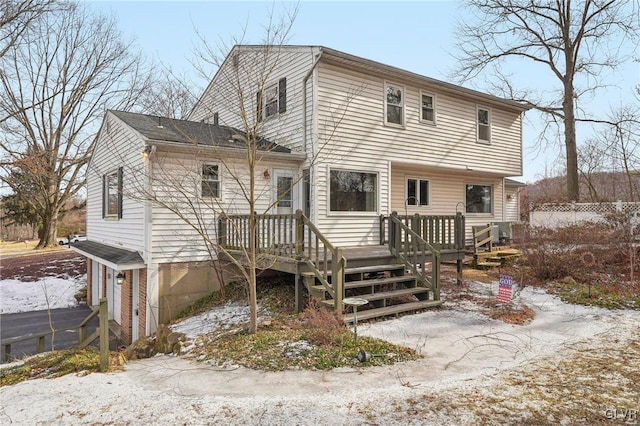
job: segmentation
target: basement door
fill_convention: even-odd
[[[110,268],[107,268],[107,291],[108,307],[109,319],[121,324],[121,286],[117,284],[116,277],[118,272]]]

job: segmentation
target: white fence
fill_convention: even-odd
[[[539,205],[533,208],[530,213],[530,225],[535,226],[551,228],[555,228],[587,222],[595,222],[606,221],[606,215],[618,212],[632,216],[632,221],[636,226],[640,221],[640,203],[623,202],[619,201],[611,203],[548,203]]]

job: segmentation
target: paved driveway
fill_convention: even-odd
[[[31,334],[45,333],[50,331],[49,311],[44,310],[20,313],[6,314],[0,315],[0,339],[4,340],[9,338]],[[78,332],[70,328],[78,325],[91,313],[91,309],[85,305],[71,308],[51,309],[51,321],[55,330],[54,349],[65,349],[78,344]],[[11,345],[11,353],[14,358],[34,354],[36,350],[36,342],[34,338]],[[93,318],[89,325],[89,334],[100,324],[98,318]],[[48,351],[52,349],[50,334],[45,339],[45,350]],[[4,359],[4,347],[1,347],[2,355],[0,360]]]

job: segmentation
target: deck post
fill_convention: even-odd
[[[296,313],[300,313],[303,309],[303,280],[300,274],[296,272],[295,277],[295,305]]]
[[[398,220],[398,215],[395,210],[391,215],[395,220],[390,219],[389,222],[389,249],[392,254],[397,255],[400,245],[400,234],[396,225],[394,221]]]
[[[36,351],[37,353],[41,353],[45,351],[45,336],[43,335],[36,337]],[[54,348],[52,347],[51,349],[53,350]],[[53,341],[53,336],[52,339]]]
[[[109,338],[108,315],[108,311],[107,298],[100,298],[99,315],[99,322],[100,338],[99,342],[100,360],[100,367],[103,372],[107,371],[109,363]]]
[[[437,253],[433,253],[432,277],[434,298],[435,302],[440,300],[440,269],[441,263],[440,254],[436,252]]]
[[[218,220],[218,242],[220,246],[225,247],[227,246],[227,218],[225,215],[221,215]]]
[[[332,283],[335,297],[334,301],[336,312],[341,316],[343,312],[344,284],[344,274],[345,266],[343,260],[343,249],[338,247],[332,255]]]
[[[297,259],[302,259],[304,252],[304,231],[303,214],[302,210],[298,209],[295,214],[296,225],[295,232],[295,254]]]

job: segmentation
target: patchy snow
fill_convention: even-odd
[[[190,339],[196,338],[197,336],[207,334],[221,328],[230,327],[249,322],[250,310],[249,305],[236,302],[230,302],[222,306],[217,307],[207,312],[188,318],[170,327],[173,331],[183,333]],[[259,315],[264,312],[259,310]]]
[[[86,274],[81,276],[73,278],[50,277],[43,278],[37,281],[25,282],[14,279],[8,279],[0,280],[0,314],[5,314],[72,307],[77,305],[77,301],[74,296],[77,292],[86,287]]]
[[[54,379],[38,379],[0,388],[0,424],[154,424],[158,425],[263,424],[473,424],[479,422],[466,407],[475,405],[468,397],[487,398],[492,386],[500,386],[504,394],[500,397],[510,399],[515,391],[504,381],[507,373],[515,368],[526,368],[535,360],[536,364],[546,363],[552,367],[564,356],[562,352],[580,345],[581,350],[602,350],[612,344],[607,337],[614,336],[618,343],[637,335],[640,316],[638,311],[611,311],[595,308],[569,305],[539,289],[524,288],[517,297],[537,313],[534,320],[523,326],[507,324],[487,317],[476,311],[457,308],[435,310],[391,320],[359,325],[358,334],[378,337],[416,349],[424,356],[421,360],[374,368],[342,368],[326,372],[308,371],[262,372],[239,367],[223,369],[180,357],[162,356],[128,363],[124,372],[70,376]],[[243,306],[230,304],[200,316],[185,321],[173,327],[192,336],[220,327],[225,319],[231,323],[246,318]],[[437,407],[442,401],[455,404],[455,418],[444,417]],[[475,284],[477,292],[492,297],[498,285]],[[529,399],[519,406],[513,405],[514,412],[526,410]],[[427,408],[415,412],[411,404],[420,402]]]

